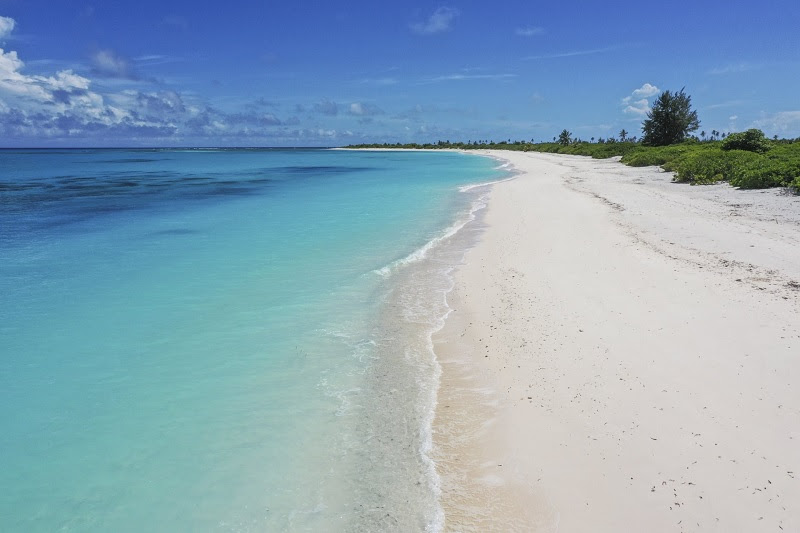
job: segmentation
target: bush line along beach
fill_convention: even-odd
[[[487,140],[460,142],[440,141],[433,143],[357,144],[348,148],[450,149],[469,150],[483,149],[544,152],[588,156],[598,159],[621,157],[621,163],[636,167],[657,165],[667,171],[675,171],[675,181],[696,184],[707,184],[724,181],[743,189],[756,189],[787,186],[800,194],[800,139],[767,139],[761,130],[755,129],[730,134],[712,131],[709,138],[703,130],[699,137],[688,135],[699,128],[696,112],[691,111],[690,98],[682,90],[675,93],[663,91],[642,126],[644,134],[640,141],[623,129],[618,138],[591,138],[590,143],[575,137],[565,128],[552,142],[504,141],[496,142]]]
[[[570,139],[567,143],[554,142],[506,141],[496,142],[481,141],[457,142],[442,141],[435,143],[415,144],[370,144],[354,145],[349,148],[451,149],[468,150],[502,150],[551,153],[587,156],[597,159],[621,157],[621,162],[634,167],[659,166],[665,170],[675,172],[675,181],[696,184],[705,184],[727,181],[733,186],[748,189],[779,187],[789,187],[800,193],[800,139],[790,140],[765,140],[768,150],[761,152],[737,149],[725,150],[725,144],[732,136],[748,134],[744,132],[718,140],[690,140],[674,145],[654,147],[627,140],[602,139],[596,142],[587,142],[580,139]]]

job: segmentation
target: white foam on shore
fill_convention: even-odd
[[[436,414],[438,403],[438,392],[441,381],[442,368],[434,349],[433,336],[444,327],[447,319],[453,310],[447,302],[446,295],[454,287],[454,280],[449,270],[448,275],[450,282],[450,286],[443,295],[447,309],[444,315],[440,317],[437,325],[428,332],[427,339],[427,349],[432,358],[434,373],[432,377],[432,389],[429,397],[425,416],[422,421],[421,433],[423,440],[420,452],[423,462],[428,469],[429,477],[435,500],[436,509],[433,521],[426,526],[426,532],[439,533],[444,530],[445,520],[445,515],[441,500],[441,480],[436,463],[431,456],[433,449],[433,424]]]
[[[490,186],[495,184],[504,182],[509,181],[515,179],[515,176],[513,176],[508,178],[486,182],[462,186],[458,188],[460,192],[466,192],[476,188]],[[501,165],[503,166],[497,167],[497,169],[501,169],[509,165]]]
[[[439,235],[433,238],[407,256],[397,260],[379,269],[373,270],[374,273],[384,277],[391,275],[396,269],[401,268],[409,264],[423,260],[431,250],[443,242],[453,237],[470,222],[474,220],[477,212],[486,207],[488,194],[482,196],[474,201],[467,215],[447,228]],[[488,183],[473,186],[470,188],[492,184]]]

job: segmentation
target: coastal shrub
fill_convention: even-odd
[[[596,159],[604,159],[617,156],[624,156],[634,151],[638,148],[638,145],[632,142],[619,142],[615,143],[590,144],[588,150],[588,155]]]
[[[722,150],[741,150],[762,153],[767,152],[771,146],[769,141],[761,130],[753,128],[743,132],[730,134],[722,143]]]
[[[798,176],[789,184],[789,188],[792,189],[795,194],[800,194],[800,176]]]
[[[734,169],[756,163],[762,157],[752,152],[737,150],[727,152],[717,148],[694,150],[677,158],[672,162],[676,173],[675,182],[688,182],[694,184],[708,184],[730,179]]]
[[[787,161],[771,159],[762,156],[758,160],[732,168],[730,180],[731,185],[745,189],[755,189],[784,186],[790,186],[800,175],[800,161]]]
[[[675,182],[687,182],[693,184],[705,184],[714,183],[723,180],[727,166],[726,163],[726,154],[720,150],[713,151],[691,152],[684,155],[674,162]]]
[[[662,166],[667,165],[676,158],[691,149],[688,145],[675,145],[667,147],[638,147],[623,156],[621,161],[625,164],[636,167],[649,166]],[[669,168],[664,169],[669,171]]]

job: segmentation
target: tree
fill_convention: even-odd
[[[622,129],[619,133],[619,137],[621,142],[625,142],[627,140],[628,132],[624,129]]]
[[[700,124],[696,112],[691,109],[691,97],[685,94],[683,87],[680,91],[673,93],[668,90],[661,93],[654,104],[652,109],[647,113],[647,118],[643,123],[642,128],[643,134],[642,143],[646,145],[661,146],[678,143],[684,141],[690,133],[697,130]]]
[[[566,129],[564,129],[559,135],[558,139],[558,143],[565,146],[570,144],[572,134]]]

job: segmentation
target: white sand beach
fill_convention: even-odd
[[[656,168],[631,168],[614,161],[573,156],[504,152],[481,152],[511,162],[520,174],[513,180],[495,184],[483,221],[486,226],[478,244],[467,252],[448,300],[454,310],[434,341],[443,372],[433,431],[448,531],[618,532],[623,531],[800,531],[800,198],[777,190],[738,191],[725,184],[701,187],[671,183],[671,175]]]

